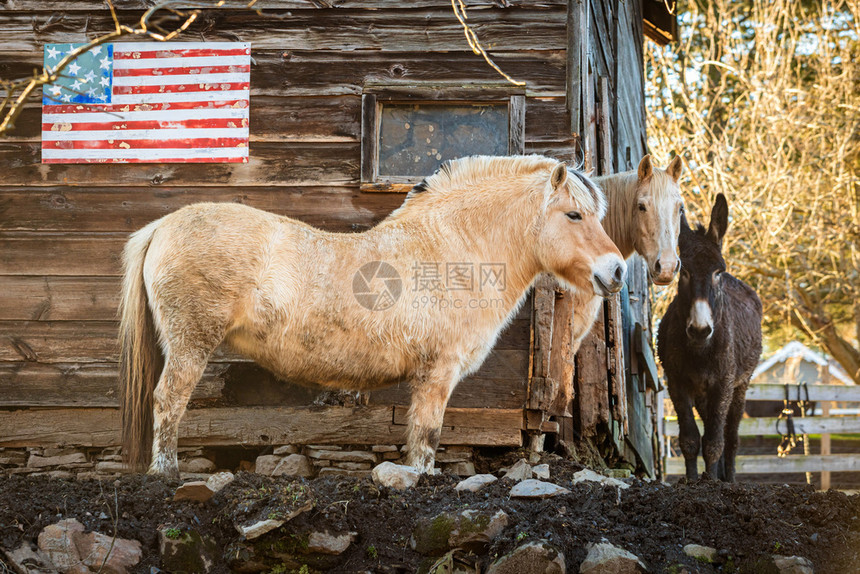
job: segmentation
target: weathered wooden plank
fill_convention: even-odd
[[[807,386],[809,393],[809,400],[817,401],[860,402],[860,385],[819,385],[815,384]],[[785,386],[778,384],[753,384],[748,387],[745,400],[763,400],[780,401],[785,399]],[[790,396],[797,397],[797,387],[790,387]]]
[[[744,455],[736,457],[736,473],[743,474],[792,473],[829,471],[833,472],[860,471],[860,454],[812,455],[790,455],[781,459],[774,454],[772,455]],[[683,457],[668,457],[666,467],[666,475],[677,475],[685,473],[685,465]],[[700,456],[698,460],[699,471],[704,473],[704,461]]]
[[[575,359],[572,344],[574,300],[571,292],[564,289],[557,289],[555,293],[555,306],[553,318],[554,324],[552,332],[552,352],[550,358],[549,370],[551,378],[559,383],[556,394],[544,408],[550,416],[571,416],[570,404],[574,396],[573,380],[575,365]]]
[[[211,11],[196,21],[185,33],[186,37],[204,38],[209,41],[249,41],[255,49],[338,51],[364,50],[433,52],[465,48],[467,44],[461,27],[450,8],[408,10],[295,10],[258,15],[250,11]],[[565,48],[565,12],[560,9],[535,11],[521,10],[487,9],[469,13],[469,24],[486,48],[504,46],[506,50],[559,49]],[[4,49],[11,51],[40,52],[45,43],[81,42],[112,31],[114,24],[108,12],[104,10],[90,13],[70,12],[60,19],[55,19],[52,11],[0,12],[0,27],[5,33]],[[139,12],[123,12],[118,15],[125,22],[138,20]]]
[[[511,429],[521,430],[525,423],[523,409],[496,409],[484,408],[454,409],[450,408],[445,411],[443,422],[443,427],[460,428],[477,428],[498,430],[502,432]],[[403,425],[408,424],[407,408],[402,406],[394,406],[394,424]]]
[[[360,94],[327,96],[323,95],[280,97],[254,94],[252,89],[252,105],[250,109],[250,142],[304,142],[308,143],[333,142],[358,142],[361,136],[360,109],[361,103]],[[567,120],[563,98],[556,97],[525,98],[525,141],[558,141],[568,137],[566,125]],[[41,102],[33,101],[24,107],[22,114],[17,118],[14,129],[6,139],[17,142],[39,142],[41,138]],[[344,86],[336,79],[332,79],[333,84],[319,86],[319,91],[324,92],[334,86]],[[285,72],[275,70],[271,75],[280,78]],[[451,61],[452,69],[459,70],[459,65]],[[329,69],[331,64],[319,64],[324,69]],[[362,86],[356,85],[356,89],[359,93]],[[314,83],[319,82],[319,78],[314,77]],[[6,77],[0,69],[0,77]]]
[[[119,278],[111,277],[64,277],[42,276],[5,276],[0,279],[4,295],[0,296],[0,320],[91,321],[110,321],[116,318],[120,291]]]
[[[793,421],[796,434],[819,434],[826,433],[847,434],[860,433],[860,416],[825,416],[803,417],[794,416]],[[774,435],[786,432],[786,420],[780,420],[776,417],[756,417],[742,419],[739,426],[739,434],[743,436]],[[664,423],[664,435],[669,436],[678,436],[679,426],[676,419],[666,419]],[[697,418],[697,424],[701,432],[703,432],[703,422]]]
[[[0,142],[0,162],[5,168],[0,175],[0,185],[34,187],[64,185],[84,186],[101,185],[114,185],[120,180],[127,186],[223,186],[227,185],[256,186],[291,185],[295,186],[342,185],[357,184],[359,175],[359,144],[354,142],[295,143],[291,142],[251,143],[249,164],[58,164],[40,165],[41,145],[35,142]]]
[[[603,336],[605,329],[602,309],[593,327],[583,340],[575,359],[576,371],[575,385],[576,395],[575,404],[578,408],[574,415],[578,420],[581,435],[592,435],[598,431],[597,427],[610,421],[607,361],[607,350]]]
[[[339,444],[400,444],[404,443],[406,426],[393,423],[393,406],[375,407],[279,407],[194,409],[187,411],[180,425],[180,445],[198,445]],[[0,447],[116,446],[119,441],[120,418],[118,409],[30,409],[0,412]],[[473,416],[454,414],[459,426],[442,428],[441,444],[496,446],[520,446],[522,418],[513,426],[505,426],[513,421],[510,411],[504,410],[496,417],[491,409],[479,419],[491,427],[460,426],[462,420],[475,420]]]
[[[16,362],[23,361],[45,363],[95,363],[114,362],[118,361],[117,334],[117,323],[113,321],[0,321],[0,362]],[[502,345],[511,348],[495,350],[495,359],[492,354],[475,376],[487,379],[521,380],[527,378],[528,364],[528,345],[523,339],[524,325],[520,321]],[[212,360],[218,362],[244,361],[240,355],[230,352],[224,345],[215,350]]]
[[[42,188],[0,188],[0,231],[67,232],[133,232],[150,222],[190,204],[201,202],[225,202],[240,203],[296,219],[329,231],[355,231],[369,228],[383,219],[403,203],[403,194],[362,193],[355,187],[163,187],[133,188],[113,187],[83,188],[54,186]]]
[[[127,238],[126,234],[80,235],[73,236],[54,233],[20,235],[0,233],[0,275],[46,275],[75,276],[88,275],[92,276],[119,275],[121,251]]]
[[[331,9],[354,9],[381,10],[404,7],[404,4],[392,4],[391,0],[329,0],[314,2],[310,0],[264,0],[255,4],[253,8],[263,10],[264,14],[272,10]],[[556,8],[566,6],[568,0],[506,0],[502,3],[497,0],[470,0],[466,3],[469,13],[473,10],[506,8],[523,9],[535,9]],[[106,10],[104,0],[51,0],[50,6],[53,11],[92,13]],[[15,0],[0,5],[0,11],[36,11],[45,9],[45,0]],[[131,10],[143,11],[153,6],[153,0],[113,0],[114,6],[120,11]],[[446,0],[410,0],[407,7],[416,8],[450,8],[450,2]],[[233,0],[219,10],[246,11],[248,2],[241,0]],[[171,7],[176,9],[201,7],[202,2],[171,2]]]
[[[289,125],[291,117],[267,117],[266,109],[272,105],[277,111],[279,98],[358,98],[369,84],[410,83],[417,85],[428,83],[445,85],[435,99],[459,99],[453,94],[471,86],[472,94],[488,84],[498,84],[498,73],[470,51],[455,51],[442,53],[386,52],[372,51],[323,53],[302,51],[258,50],[254,47],[254,64],[251,70],[251,96],[250,121],[252,141],[261,136],[258,128],[266,129],[262,122],[273,119],[278,127]],[[514,52],[493,52],[493,58],[506,72],[527,83],[526,95],[544,98],[564,98],[564,51],[542,51]],[[32,77],[34,70],[42,67],[42,52],[24,53],[0,51],[0,77],[7,79]],[[307,117],[314,120],[318,109],[341,102],[310,101]],[[287,109],[289,114],[300,114],[291,124],[300,123],[304,115],[297,103]],[[16,125],[38,126],[39,118],[29,119],[17,119]],[[40,101],[34,98],[27,107],[35,111],[40,108]],[[350,111],[356,113],[359,105],[356,99]],[[350,116],[342,120],[351,122],[357,119]],[[560,126],[558,133],[565,133],[566,126]],[[29,133],[35,135],[37,131],[30,127]]]
[[[45,364],[22,362],[18,363],[0,363],[0,407],[119,407],[118,373],[116,364]],[[202,401],[221,398],[224,385],[224,372],[227,367],[221,363],[208,366],[192,397],[192,401]]]

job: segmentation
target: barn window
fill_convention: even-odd
[[[416,86],[398,88],[387,86],[365,91],[363,96],[361,189],[365,191],[407,191],[426,176],[432,173],[446,160],[474,154],[502,155],[523,153],[525,96],[521,93],[513,93],[509,87],[490,89],[450,89]]]

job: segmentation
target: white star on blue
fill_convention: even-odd
[[[98,104],[111,102],[113,48],[112,44],[105,44],[80,55],[60,73],[61,77],[52,84],[48,84],[43,87],[43,105],[53,105],[71,103]],[[53,69],[69,52],[85,44],[45,44],[44,65],[46,69]]]

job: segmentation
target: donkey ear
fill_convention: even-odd
[[[653,171],[651,159],[650,155],[645,155],[640,162],[638,169],[638,177],[639,181],[643,181],[651,177]]]
[[[714,205],[712,209],[710,223],[706,234],[720,246],[722,246],[722,241],[728,226],[728,207],[726,197],[720,192],[716,198]]]
[[[568,174],[567,167],[564,163],[559,163],[553,170],[550,182],[553,189],[557,190],[561,186],[567,181]]]
[[[676,155],[667,167],[666,171],[673,179],[677,183],[679,180],[683,167],[683,162],[680,155]]]

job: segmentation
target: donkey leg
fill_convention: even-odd
[[[745,403],[746,385],[743,385],[735,389],[731,401],[728,411],[725,426],[724,436],[725,444],[724,448],[725,474],[724,480],[727,482],[734,482],[735,478],[735,459],[739,444],[739,435],[738,430],[740,422],[743,416]]]
[[[708,477],[713,478],[719,478],[719,462],[723,455],[725,443],[725,433],[727,416],[732,400],[732,389],[730,385],[721,381],[716,384],[708,390],[706,413],[702,413],[704,425],[704,433],[702,439],[702,452]]]
[[[688,480],[696,480],[698,476],[697,461],[700,445],[700,433],[693,412],[692,399],[684,389],[682,383],[678,385],[669,384],[669,392],[678,417],[679,427],[679,441],[681,450],[685,460],[686,476]]]
[[[407,443],[407,455],[406,464],[417,468],[426,473],[432,472],[434,468],[435,456],[441,437],[441,430],[445,409],[451,393],[457,381],[454,375],[448,369],[417,378],[412,385],[411,405],[408,414]]]
[[[151,465],[148,470],[148,474],[161,475],[172,478],[178,478],[179,474],[177,454],[179,423],[186,409],[190,397],[206,366],[206,359],[193,354],[179,356],[171,355],[166,359],[164,370],[153,394],[154,402],[154,429]]]

